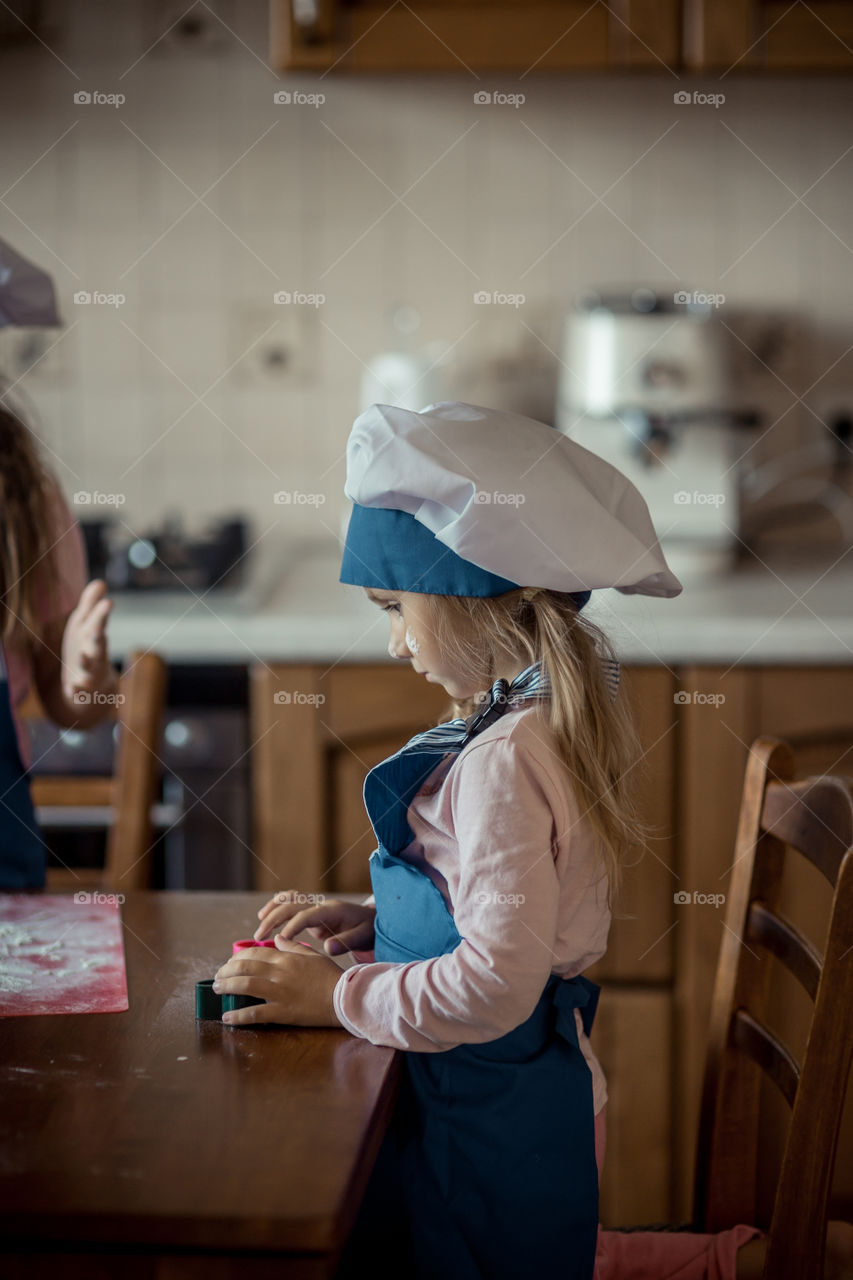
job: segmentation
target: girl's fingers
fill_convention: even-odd
[[[362,924],[336,934],[325,942],[325,952],[330,955],[340,955],[347,951],[362,950],[369,950],[373,948],[375,939],[373,930],[369,924]]]
[[[95,664],[104,662],[107,654],[107,644],[106,623],[114,602],[105,599],[92,613],[86,615],[79,613],[72,615],[66,635],[65,651],[80,667],[87,668]]]
[[[92,623],[96,629],[96,633],[98,637],[105,635],[106,623],[113,606],[113,602],[110,598],[105,598],[94,608],[91,615]]]
[[[301,959],[318,955],[312,949],[301,943],[294,942],[283,939],[279,936],[276,940],[276,946],[278,951],[292,954],[299,955]]]
[[[298,890],[282,891],[275,895],[262,906],[257,913],[259,918],[263,918],[276,908],[276,907],[294,905],[290,900],[290,896],[296,894]]]
[[[82,619],[89,615],[97,604],[105,595],[107,591],[107,585],[105,581],[100,579],[96,579],[89,582],[84,588],[78,600],[75,610]]]
[[[283,1008],[271,1001],[264,1004],[249,1006],[244,1008],[223,1013],[222,1018],[223,1023],[230,1026],[237,1026],[264,1023],[274,1023],[286,1025],[286,1019]]]
[[[281,926],[289,931],[286,936],[291,936],[295,932],[299,932],[310,923],[317,924],[323,922],[323,913],[329,914],[333,904],[326,903],[310,908],[305,908],[294,902],[286,902],[274,907],[265,917],[253,936],[259,940]],[[340,904],[335,903],[333,908],[338,909]],[[295,921],[302,921],[296,926]]]
[[[283,965],[282,951],[298,955],[301,962],[307,957],[314,959],[322,958],[299,944],[279,941],[275,951],[265,948],[244,951],[225,962],[215,974],[213,988],[219,994],[232,994],[251,995],[267,999],[274,999],[282,996],[282,987],[286,988],[293,979],[293,971],[290,965]]]
[[[87,604],[92,604],[107,594],[108,588],[105,579],[92,579],[86,586],[81,594],[81,600],[86,599]]]
[[[215,974],[214,981],[215,989],[232,994],[249,994],[264,995],[262,991],[246,990],[245,983],[272,982],[276,971],[280,971],[281,960],[277,953],[266,948],[246,949],[224,963]]]
[[[286,905],[275,907],[262,921],[255,931],[254,936],[256,940],[261,940],[269,935],[283,923],[287,921],[294,912],[300,909],[294,905]]]
[[[330,932],[334,931],[333,925],[338,922],[338,907],[330,911],[328,903],[300,910],[288,920],[279,933],[286,939],[291,939],[303,929],[313,926],[324,926]]]
[[[106,639],[106,624],[113,605],[111,599],[103,602],[84,619],[77,624],[81,629],[80,639],[84,648],[93,651],[104,646]]]

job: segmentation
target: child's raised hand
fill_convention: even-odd
[[[253,935],[258,942],[279,930],[281,939],[290,940],[305,928],[317,939],[325,939],[325,951],[332,956],[348,950],[371,950],[374,945],[375,907],[330,900],[307,906],[303,905],[306,895],[293,891],[278,893],[258,911],[261,922]]]
[[[234,956],[217,971],[213,989],[220,995],[234,994],[254,996],[267,1002],[223,1014],[223,1021],[232,1025],[271,1023],[305,1026],[342,1026],[334,1010],[333,993],[342,971],[331,959],[279,938],[276,942],[276,950],[265,948],[247,949]]]
[[[71,703],[82,700],[78,695],[112,691],[115,683],[115,674],[109,661],[106,632],[107,620],[113,604],[107,595],[107,585],[103,580],[97,579],[89,582],[82,592],[78,603],[67,619],[62,640],[62,686],[65,697]]]

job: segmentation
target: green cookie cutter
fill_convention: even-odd
[[[195,1019],[208,1020],[221,1020],[223,1013],[245,1008],[254,1005],[267,1003],[262,999],[246,995],[217,993],[213,989],[214,978],[196,982],[195,993]]]

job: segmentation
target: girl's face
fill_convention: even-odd
[[[427,681],[441,684],[454,700],[464,700],[483,690],[483,682],[453,666],[442,653],[429,621],[426,598],[420,593],[390,591],[366,588],[367,597],[385,611],[390,620],[391,632],[388,649],[392,657],[411,660],[413,669],[424,676]]]

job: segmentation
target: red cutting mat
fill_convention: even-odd
[[[113,896],[95,893],[70,896],[27,894],[0,894],[0,1016],[120,1012],[128,1009],[125,961],[119,908]]]

